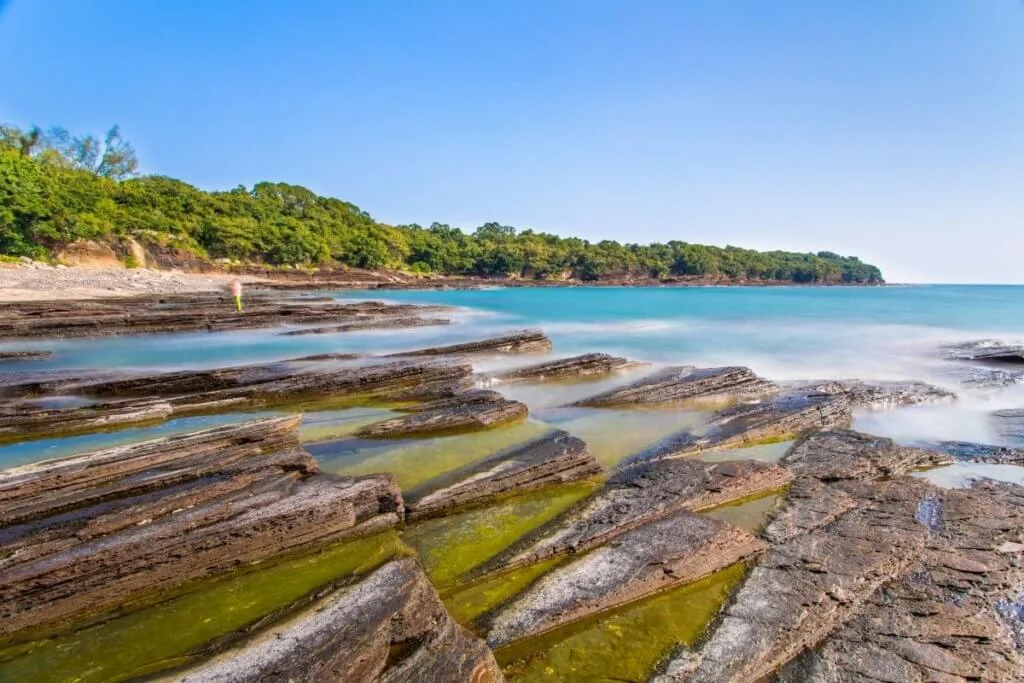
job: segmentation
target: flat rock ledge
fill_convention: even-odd
[[[373,681],[392,683],[499,683],[505,680],[488,646],[454,622],[415,560],[401,559],[383,565],[357,585],[332,592],[306,610],[264,630],[242,646],[227,651],[187,671],[162,678],[164,682],[197,683],[260,683],[290,680],[354,683]]]
[[[484,376],[484,382],[500,384],[566,379],[609,374],[638,367],[642,364],[640,363],[603,353],[590,353],[509,370]]]
[[[750,460],[713,463],[690,459],[673,459],[647,462],[614,473],[599,492],[548,523],[484,565],[486,571],[511,569],[565,554],[581,553],[617,539],[623,534],[642,525],[683,510],[703,510],[784,487],[792,478],[790,471],[773,464]]]
[[[764,441],[794,438],[811,431],[829,427],[844,427],[850,425],[853,405],[846,394],[831,394],[812,391],[790,391],[762,400],[743,402],[713,413],[702,433],[687,430],[667,437],[653,447],[625,459],[618,467],[631,467],[639,462],[669,458],[676,458],[711,450],[746,447]]]
[[[525,444],[514,446],[484,460],[436,479],[407,494],[407,519],[411,520],[439,515],[456,508],[477,504],[502,495],[520,493],[539,488],[584,479],[601,473],[603,469],[590,452],[586,444],[577,438],[559,429]]]
[[[1009,344],[996,340],[980,340],[949,346],[944,348],[945,359],[998,364],[1024,364],[1024,345],[1014,344]]]
[[[280,333],[286,336],[299,336],[329,334],[380,329],[392,329],[451,325],[451,320],[443,318],[431,317],[414,317],[396,316],[394,317],[376,317],[363,319],[338,325],[290,330]]]
[[[554,569],[489,619],[488,645],[498,648],[516,640],[537,635],[601,611],[633,601],[671,587],[699,579],[738,562],[751,559],[766,548],[766,544],[744,531],[726,523],[686,511],[682,511],[623,533],[612,545],[599,548]]]
[[[386,304],[378,302],[361,302],[348,304],[297,297],[267,296],[253,294],[245,296],[245,310],[237,313],[233,300],[226,294],[197,294],[188,296],[141,296],[99,300],[39,301],[0,304],[0,339],[101,336],[250,329],[303,324],[357,324],[372,321],[375,326],[386,327],[385,320],[417,318],[429,311],[437,311],[438,307]]]
[[[139,596],[161,592],[181,584],[231,570],[237,566],[387,528],[401,522],[405,505],[392,476],[340,477],[318,474],[315,460],[300,447],[297,430],[299,418],[271,418],[33,464],[0,472],[0,636],[48,628],[82,615],[108,609]]]
[[[483,390],[465,392],[454,397],[436,400],[420,405],[414,413],[373,423],[358,430],[355,435],[362,437],[391,438],[483,429],[525,420],[528,415],[528,407],[523,403],[505,398],[496,392]]]
[[[15,361],[19,361],[38,360],[50,357],[53,352],[40,350],[22,350],[20,351],[0,351],[0,363]]]
[[[131,400],[41,410],[35,403],[0,402],[0,441],[7,435],[29,434],[42,435],[80,433],[115,426],[155,422],[175,417],[290,404],[321,398],[371,397],[381,400],[407,400],[444,391],[463,390],[472,383],[472,365],[441,359],[422,361],[394,361],[371,365],[325,369],[310,367],[296,369],[284,364],[170,373],[147,377],[102,379],[94,382],[74,378],[17,380],[0,387],[0,391],[8,395],[63,395],[56,392],[99,397],[122,395],[138,397]],[[493,404],[488,415],[484,403],[478,403],[478,423],[497,420],[499,406]],[[503,408],[509,415],[526,409],[506,404]],[[463,417],[468,425],[472,420],[472,410],[467,408]],[[416,420],[410,420],[406,427],[411,429]]]
[[[394,353],[389,356],[396,357],[460,355],[485,354],[534,353],[546,353],[552,351],[552,344],[549,338],[540,330],[524,330],[492,338],[444,346]]]
[[[886,410],[914,405],[952,402],[957,400],[957,394],[938,386],[918,381],[891,381],[871,382],[859,380],[829,380],[819,382],[801,383],[800,389],[833,395],[841,395],[846,397],[854,408],[873,410]]]
[[[677,366],[661,370],[632,384],[580,400],[575,405],[587,407],[603,407],[663,403],[677,401],[730,397],[745,397],[770,393],[776,390],[775,385],[759,377],[750,368],[738,367],[696,368],[692,366]]]
[[[917,470],[954,463],[952,456],[936,451],[898,445],[891,439],[873,436],[850,430],[827,430],[811,434],[799,440],[781,459],[780,463],[798,476],[809,476],[824,481],[848,479],[875,479],[881,477],[902,475]]]

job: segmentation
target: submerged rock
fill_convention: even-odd
[[[42,629],[79,615],[113,607],[134,598],[230,570],[239,565],[389,527],[401,521],[404,503],[390,474],[355,478],[318,475],[315,462],[298,444],[298,418],[279,418],[229,426],[0,471],[0,636],[26,629]]]
[[[750,460],[713,463],[689,459],[673,459],[647,462],[616,472],[600,491],[485,564],[486,570],[514,568],[567,553],[580,553],[616,539],[624,533],[641,525],[682,510],[702,510],[779,488],[787,484],[793,476],[784,469],[772,464]]]
[[[930,530],[917,520],[920,505],[937,490],[921,480],[903,479],[880,483],[846,481],[833,484],[857,502],[851,509],[830,522],[772,546],[726,608],[720,623],[698,652],[669,663],[665,680],[717,683],[758,680],[773,673],[855,616],[877,589],[888,582],[906,575],[924,548]]]
[[[509,370],[486,376],[486,381],[494,383],[511,383],[516,382],[550,380],[606,374],[636,367],[641,364],[604,353],[590,353]]]
[[[520,402],[507,399],[493,391],[470,391],[450,398],[440,399],[421,405],[414,413],[373,423],[358,430],[355,435],[366,437],[391,437],[481,429],[523,420],[528,416],[528,407]]]
[[[799,476],[810,476],[825,481],[845,479],[872,479],[888,476],[897,476],[928,467],[950,464],[954,461],[950,456],[938,452],[898,445],[890,439],[872,436],[849,430],[831,430],[814,433],[800,440],[783,456],[780,463]]]
[[[594,407],[659,403],[704,398],[747,396],[768,393],[775,389],[774,385],[759,377],[747,367],[723,367],[698,369],[691,366],[678,366],[664,369],[625,387],[619,388],[578,401],[575,405]]]
[[[1024,364],[1024,345],[1006,344],[997,340],[980,340],[945,347],[945,357],[950,360],[961,360],[991,363]]]
[[[498,683],[505,680],[487,645],[462,628],[450,617],[422,570],[413,559],[399,559],[383,565],[357,585],[331,593],[301,613],[269,627],[242,646],[227,651],[188,671],[162,679],[187,683],[290,680],[359,683],[369,681],[418,683],[424,681],[443,683]]]
[[[392,356],[424,356],[457,355],[497,353],[525,353],[548,352],[552,349],[551,340],[540,330],[524,330],[493,338],[450,345],[390,354]]]
[[[958,381],[965,385],[986,388],[997,388],[1011,386],[1024,383],[1024,371],[1018,371],[986,367],[958,367],[948,372]]]
[[[545,486],[575,481],[600,473],[602,469],[583,441],[563,431],[554,431],[528,443],[511,447],[480,462],[442,476],[409,493],[408,498],[408,519],[414,519],[437,515],[454,508],[478,503],[503,494],[523,492]]]
[[[989,464],[1013,464],[1024,465],[1024,449],[987,444],[981,444],[972,442],[952,441],[945,441],[923,444],[923,447],[946,453],[956,460]]]
[[[735,563],[749,559],[764,550],[765,544],[746,532],[723,522],[686,511],[681,511],[633,529],[619,536],[613,544],[599,548],[552,570],[489,620],[488,644],[496,648],[519,639],[536,635],[603,610],[632,601],[673,586],[699,579]]]
[[[991,413],[997,432],[1009,443],[1015,445],[1024,445],[1024,409],[1005,409],[995,411]]]

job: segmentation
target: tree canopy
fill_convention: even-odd
[[[137,176],[138,163],[134,150],[115,125],[101,141],[94,136],[74,137],[62,128],[24,130],[0,125],[0,254],[42,256],[79,239],[115,241],[129,236],[143,243],[170,244],[203,258],[275,265],[341,265],[372,269],[400,269],[419,273],[547,280],[597,280],[686,277],[807,283],[882,283],[879,268],[835,253],[760,252],[732,246],[718,247],[676,241],[645,245],[568,238],[490,222],[469,233],[445,224],[391,226],[379,223],[355,205],[292,184],[263,182],[252,187],[208,192],[167,176]]]

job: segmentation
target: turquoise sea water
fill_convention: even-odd
[[[341,300],[369,299],[457,306],[456,324],[440,327],[287,337],[274,330],[4,344],[1,348],[47,348],[55,352],[52,360],[4,365],[0,372],[71,368],[108,368],[169,369],[264,361],[325,352],[380,353],[463,340],[526,327],[541,327],[552,337],[559,356],[601,350],[651,362],[703,365],[741,364],[775,380],[841,378],[930,381],[958,389],[963,398],[957,406],[917,409],[864,416],[858,426],[903,439],[950,439],[996,441],[987,412],[999,408],[1024,406],[1024,385],[998,390],[964,389],[955,375],[956,367],[940,358],[940,344],[979,338],[1024,339],[1024,286],[894,286],[875,288],[818,288],[804,287],[738,288],[509,288],[439,291],[333,292]],[[478,369],[524,360],[516,358],[480,361]]]

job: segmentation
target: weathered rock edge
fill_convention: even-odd
[[[615,389],[577,401],[574,405],[588,407],[604,407],[626,405],[651,404],[698,399],[729,397],[745,397],[771,393],[776,390],[775,385],[759,377],[747,367],[734,367],[696,368],[692,366],[677,366],[664,369],[627,386]]]
[[[488,646],[455,623],[441,603],[437,594],[414,559],[401,559],[386,563],[357,585],[334,592],[297,615],[266,629],[248,642],[184,672],[160,679],[185,683],[247,682],[260,683],[284,680],[355,683],[378,682],[497,683],[505,680]]]

